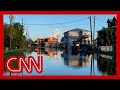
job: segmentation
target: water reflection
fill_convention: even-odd
[[[49,56],[55,56],[56,57],[58,53],[58,49],[56,48],[33,48],[33,50],[32,48],[30,52],[36,52],[38,56],[39,55],[46,56],[46,55]]]
[[[98,56],[97,62],[99,71],[103,74],[111,75],[115,75],[116,73],[116,65],[115,56],[112,56],[101,54],[96,55]]]
[[[68,52],[64,50],[63,53],[64,61],[65,65],[67,65],[71,67],[81,67],[90,65],[91,58],[92,58],[90,54],[84,53],[73,53],[72,51],[72,53],[68,51]]]
[[[34,69],[33,73],[29,74],[24,70],[22,73],[18,74],[13,74],[6,72],[5,71],[5,75],[12,75],[16,76],[20,75],[115,75],[116,73],[116,66],[115,57],[113,56],[107,55],[107,56],[103,54],[91,54],[79,52],[76,52],[67,50],[63,50],[56,48],[33,48],[28,51],[29,52],[24,52],[24,54],[26,57],[26,58],[31,55],[32,57],[33,55],[36,59],[38,55],[42,55],[43,57],[43,66],[44,68],[42,73],[40,74],[38,74]],[[53,62],[56,61],[58,62]]]

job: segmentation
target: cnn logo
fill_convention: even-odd
[[[33,56],[29,56],[28,59],[28,61],[26,60],[25,59],[23,56],[17,56],[19,57],[15,56],[10,56],[6,61],[5,65],[7,70],[8,71],[12,73],[21,73],[23,70],[23,66],[27,72],[30,73],[33,71],[33,65],[35,69],[38,73],[41,73],[42,71],[42,65],[43,67],[42,63],[43,57],[42,56],[38,56],[38,63]],[[17,62],[17,68],[14,68],[10,65],[14,62]]]

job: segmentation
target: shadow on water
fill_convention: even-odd
[[[27,52],[23,52],[26,57],[30,56],[28,55],[33,55],[33,51],[34,52],[38,55],[42,55],[43,57],[48,56],[48,57],[47,60],[49,58],[52,57],[56,58],[57,57],[63,59],[63,64],[65,65],[60,67],[63,67],[64,70],[64,66],[67,66],[69,69],[69,67],[72,68],[74,69],[72,70],[79,69],[77,70],[81,69],[85,69],[83,68],[88,67],[89,70],[88,71],[89,74],[87,75],[96,75],[96,73],[101,73],[98,75],[115,75],[116,73],[116,57],[114,56],[107,55],[96,53],[92,54],[80,52],[76,50],[72,50],[62,49],[62,50],[58,48],[32,48]],[[13,66],[15,66],[16,68],[17,63],[15,62],[14,61]],[[50,70],[46,71],[49,72],[49,71]],[[60,55],[59,57],[57,56]],[[46,62],[45,59],[44,61]]]

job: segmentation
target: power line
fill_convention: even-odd
[[[69,25],[65,25],[65,26],[64,25],[60,25],[60,26],[47,26],[47,28],[49,28],[49,30],[56,29],[57,27],[58,29],[61,28],[60,30],[62,29],[63,31],[65,28],[67,30],[71,28],[72,29],[73,28],[74,29],[74,25],[77,25],[78,27],[75,28],[79,28],[82,27],[83,25],[89,25],[89,22],[86,22],[86,23],[77,23],[77,24],[73,24],[70,26]],[[38,28],[38,29],[34,29],[34,32],[35,30],[42,30]],[[29,27],[29,30],[33,30]],[[60,27],[64,26],[63,28]],[[44,31],[44,29],[42,29]],[[93,23],[93,22],[92,22]],[[84,28],[84,27],[83,27]],[[46,30],[46,29],[45,30]]]
[[[52,29],[52,28],[60,28],[64,26],[66,28],[67,27],[67,28],[70,28],[73,27],[74,25],[79,26],[79,27],[76,27],[79,28],[80,26],[83,26],[83,25],[89,25],[89,22],[71,23],[70,25],[61,24],[57,25],[56,26],[54,25],[54,26],[52,25],[51,27],[50,25],[47,26],[47,25],[46,26],[44,25],[45,26],[39,25],[38,27],[47,27]],[[37,25],[33,25],[33,26],[31,25],[31,26],[29,26],[29,29],[32,26],[32,27]],[[34,30],[40,30],[40,29],[34,29]],[[93,23],[93,22],[92,22]],[[27,26],[27,25],[26,26]]]
[[[61,25],[65,24],[72,23],[79,21],[82,21],[89,18],[87,17],[84,18],[71,21],[64,22],[60,23],[48,24],[24,24],[27,25],[39,25],[44,26],[57,25]]]

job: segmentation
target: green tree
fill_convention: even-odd
[[[13,25],[14,29],[14,33],[13,31],[14,34],[13,39],[14,43],[13,41],[14,47],[14,48],[17,47],[18,48],[22,48],[23,42],[23,32],[24,34],[23,30],[23,26],[19,23],[14,23]]]
[[[114,30],[110,28],[102,28],[102,30],[98,31],[97,44],[101,46],[104,46],[109,45],[109,46],[114,44],[116,40],[116,37],[115,30]]]
[[[17,23],[13,23],[11,27],[12,27],[12,33],[13,37],[12,42],[12,48],[17,48],[15,47],[19,48],[23,48],[24,44],[25,46],[26,38],[24,34],[23,36],[24,31],[23,27],[18,21]],[[4,26],[4,35],[5,39],[4,37],[4,43],[5,47],[9,47],[10,45],[10,25],[5,23]]]
[[[6,24],[5,22],[4,27],[4,43],[5,47],[10,47],[10,29],[9,24]]]

